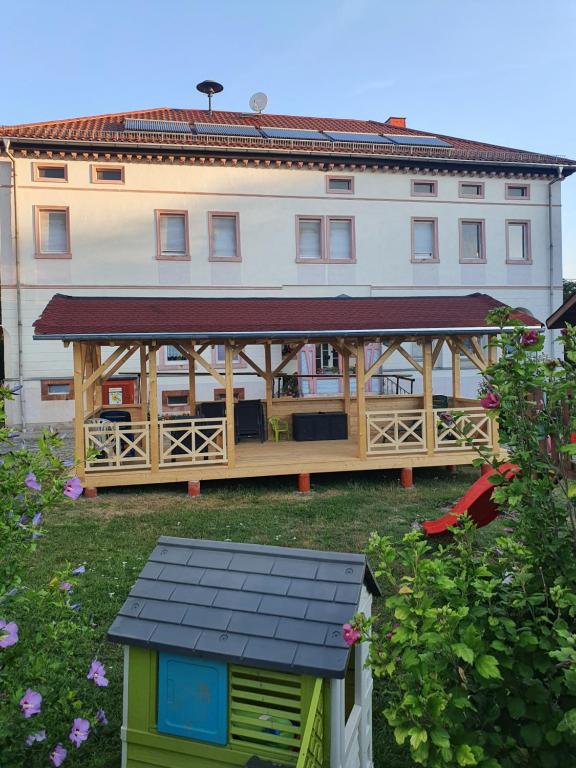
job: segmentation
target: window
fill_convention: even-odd
[[[212,348],[212,364],[215,366],[225,366],[225,345],[214,345]],[[233,355],[233,365],[241,365],[243,364],[242,360],[237,353]]]
[[[209,261],[240,261],[239,215],[236,213],[217,213],[209,212]]]
[[[186,390],[164,390],[162,393],[162,404],[163,410],[170,412],[178,411],[185,412],[189,409],[189,392]]]
[[[420,181],[412,180],[411,185],[411,192],[412,196],[437,196],[437,181]]]
[[[326,176],[326,193],[347,194],[354,194],[354,177],[338,176]]]
[[[33,166],[33,181],[46,181],[67,182],[67,165],[63,164],[59,165],[53,164],[41,164],[35,163]]]
[[[477,263],[486,261],[485,251],[484,220],[460,220],[460,262]]]
[[[188,215],[186,211],[156,211],[157,247],[157,258],[171,260],[189,260],[188,227]]]
[[[297,216],[297,262],[325,262],[330,263],[355,262],[355,242],[354,221],[353,217],[317,217]]]
[[[226,390],[223,388],[214,388],[213,393],[213,397],[214,401],[224,401],[226,398]],[[233,387],[233,396],[235,401],[241,400],[245,400],[245,389],[242,387]]]
[[[530,186],[527,184],[506,184],[506,199],[512,200],[513,199],[530,199]]]
[[[36,258],[71,258],[70,245],[69,208],[65,207],[50,208],[36,207],[35,212],[36,223],[35,227],[36,235]]]
[[[70,379],[56,379],[52,380],[41,380],[41,400],[44,401],[67,400],[71,400],[74,396],[73,381]]]
[[[459,182],[459,196],[462,198],[484,198],[484,183],[478,182]]]
[[[339,353],[328,343],[315,344],[315,353],[316,371],[317,373],[330,372],[339,372]]]
[[[412,261],[423,263],[427,262],[430,263],[439,261],[438,253],[437,234],[437,219],[419,219],[414,218],[412,221]]]
[[[522,263],[527,264],[532,263],[530,235],[530,222],[526,221],[519,221],[509,220],[506,223],[507,237],[507,263]]]
[[[124,183],[124,166],[95,166],[91,166],[92,174],[92,183]]]

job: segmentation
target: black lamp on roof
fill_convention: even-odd
[[[212,96],[223,91],[223,85],[215,81],[206,80],[199,83],[196,87],[198,91],[207,95],[208,97],[208,108],[209,116],[213,115],[212,114]]]

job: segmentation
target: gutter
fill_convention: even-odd
[[[548,302],[549,306],[548,313],[549,318],[554,312],[554,258],[556,249],[554,239],[552,212],[552,186],[558,182],[562,182],[564,178],[563,173],[564,168],[561,164],[557,169],[557,178],[548,183],[548,227],[549,243],[548,266]],[[554,354],[554,341],[552,335],[550,335],[549,342],[549,353],[552,358]]]
[[[347,330],[339,329],[321,331],[305,330],[291,330],[279,331],[265,330],[254,332],[240,332],[236,331],[204,333],[200,333],[193,331],[186,332],[138,333],[117,333],[113,332],[106,334],[99,333],[75,334],[35,334],[33,338],[37,340],[86,341],[91,340],[165,340],[188,339],[202,340],[219,339],[253,339],[270,338],[274,339],[295,338],[321,338],[373,336],[384,337],[390,337],[399,335],[414,336],[434,336],[443,335],[447,336],[464,334],[471,335],[497,334],[502,331],[514,331],[515,327],[482,326],[480,327],[428,328],[368,329]],[[531,326],[523,326],[530,330],[542,331],[542,324]]]
[[[23,334],[20,255],[17,198],[17,181],[16,158],[10,150],[11,140],[7,138],[3,138],[4,149],[11,163],[13,203],[13,230],[12,234],[15,271],[16,295],[17,329],[17,374],[20,390],[18,395],[20,418],[20,423],[24,431],[26,426],[25,395],[23,373]]]

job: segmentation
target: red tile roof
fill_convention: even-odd
[[[35,324],[35,338],[160,338],[182,336],[194,339],[259,335],[266,337],[341,335],[391,335],[400,331],[429,332],[436,330],[455,333],[487,328],[486,315],[492,309],[504,305],[486,294],[478,293],[466,296],[350,298],[156,298],[134,297],[83,297],[55,294]],[[528,326],[539,327],[539,321],[520,311],[517,318]]]
[[[75,141],[86,141],[97,144],[118,143],[205,146],[247,147],[265,149],[287,149],[286,140],[222,136],[198,136],[194,134],[168,135],[124,131],[124,118],[176,121],[313,130],[387,134],[392,135],[435,136],[450,143],[452,147],[412,147],[387,144],[347,147],[335,145],[329,149],[315,145],[314,150],[326,154],[343,153],[352,154],[432,157],[446,159],[488,160],[524,163],[576,165],[576,162],[561,157],[516,149],[398,126],[388,122],[342,118],[327,118],[287,115],[255,114],[215,110],[210,118],[206,110],[160,108],[0,127],[0,136],[24,139]],[[300,152],[306,151],[299,142]]]

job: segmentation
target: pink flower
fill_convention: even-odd
[[[488,392],[480,401],[481,406],[486,409],[497,409],[500,405],[501,399],[500,395],[495,392]]]
[[[104,725],[108,725],[108,721],[106,715],[105,710],[101,708],[99,708],[96,713],[96,719],[100,724]]]
[[[540,334],[535,330],[531,330],[522,334],[520,341],[521,345],[525,347],[533,346],[539,343],[540,339]]]
[[[108,686],[109,682],[105,676],[106,672],[104,667],[98,660],[94,659],[90,667],[89,671],[87,675],[87,679],[93,680],[96,685],[100,687],[104,687]]]
[[[64,495],[74,500],[77,500],[84,490],[78,477],[74,477],[67,480],[64,487]]]
[[[89,721],[83,718],[75,718],[69,736],[70,740],[78,749],[82,743],[88,739],[90,729],[90,725]]]
[[[25,741],[27,746],[32,746],[36,742],[43,742],[46,738],[46,731],[42,730],[35,733],[31,734],[27,737]]]
[[[54,766],[57,768],[62,765],[67,755],[67,750],[59,742],[50,753],[49,757]]]
[[[73,586],[70,582],[66,581],[62,581],[59,585],[59,589],[62,591],[66,592],[70,592],[72,590],[72,586]]]
[[[41,485],[38,481],[34,473],[33,472],[29,472],[26,477],[24,482],[27,487],[32,490],[39,491],[41,490]]]
[[[348,646],[354,645],[360,638],[361,634],[359,630],[351,626],[351,624],[347,623],[342,626],[342,635],[345,642]]]
[[[25,692],[19,703],[23,714],[26,719],[36,714],[40,713],[42,698],[41,694],[28,688]]]
[[[0,619],[0,648],[6,648],[16,644],[18,641],[18,625],[14,622],[6,623],[4,620]]]

